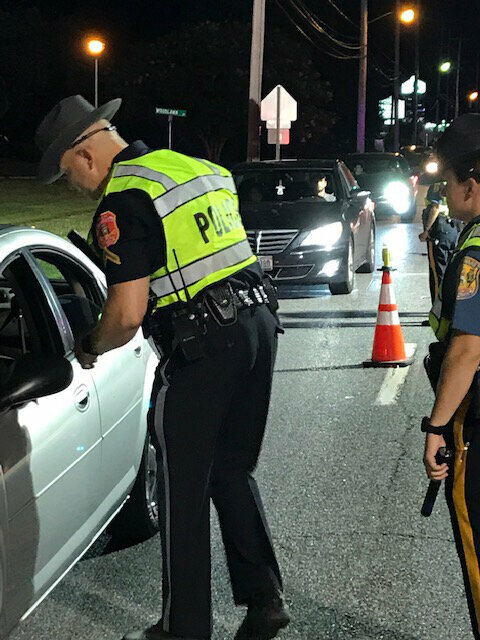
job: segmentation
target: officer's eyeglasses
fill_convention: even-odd
[[[100,128],[99,128],[84,135],[73,142],[67,149],[71,149],[83,142],[87,139],[99,132],[104,131],[116,131],[116,126],[112,125],[108,125],[108,126]]]

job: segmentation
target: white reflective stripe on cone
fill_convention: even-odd
[[[399,325],[400,323],[398,311],[379,311],[377,317],[377,325]]]
[[[392,284],[385,284],[387,285],[382,285],[380,295],[380,299],[379,304],[396,304],[394,289]]]

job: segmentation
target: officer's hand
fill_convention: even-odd
[[[429,236],[429,232],[428,231],[424,231],[418,235],[419,239],[422,242],[426,242]]]
[[[438,465],[436,461],[435,457],[439,449],[446,446],[443,436],[428,433],[426,436],[424,456],[423,460],[428,478],[432,480],[442,481],[448,476],[448,465],[445,463]]]
[[[81,339],[76,342],[74,351],[77,358],[83,369],[89,369],[93,368],[95,363],[97,360],[97,356],[90,354],[85,353],[82,348]]]

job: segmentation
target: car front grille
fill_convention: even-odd
[[[252,250],[255,254],[268,255],[274,255],[282,253],[298,234],[298,230],[247,230],[247,236]]]

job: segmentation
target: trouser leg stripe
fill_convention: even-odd
[[[463,548],[467,570],[478,626],[480,622],[480,574],[478,558],[476,553],[473,534],[467,507],[465,495],[465,476],[467,460],[466,452],[464,451],[463,428],[465,418],[470,402],[470,397],[468,394],[455,414],[454,425],[454,433],[456,454],[455,458],[453,500]]]
[[[433,243],[430,239],[427,242],[429,262],[430,264],[430,268],[432,272],[434,281],[434,296],[435,298],[438,294],[439,287],[438,276],[434,257],[433,250]]]
[[[170,628],[171,592],[172,592],[171,579],[171,554],[170,545],[171,541],[170,520],[170,487],[167,450],[164,427],[164,415],[166,396],[169,387],[169,383],[165,373],[169,360],[167,360],[160,370],[160,374],[162,379],[162,386],[158,394],[155,409],[155,429],[162,453],[164,483],[165,489],[165,554],[167,566],[162,569],[167,571],[167,576],[169,592],[164,606],[163,619],[163,629],[168,633]]]

